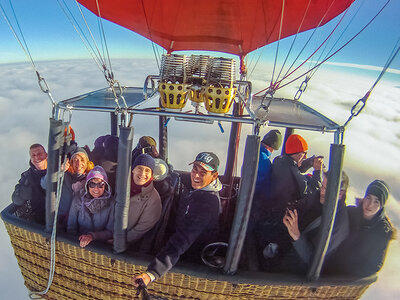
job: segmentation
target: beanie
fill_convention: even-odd
[[[286,154],[293,154],[301,152],[305,152],[308,150],[308,146],[306,140],[305,142],[304,138],[299,135],[295,134],[293,134],[289,136],[286,142],[285,150]]]
[[[264,144],[274,149],[274,150],[278,150],[281,147],[282,143],[282,138],[281,134],[279,130],[271,130],[263,137],[262,142]]]
[[[88,155],[85,149],[81,147],[78,147],[74,153],[72,154],[71,159],[75,156],[79,154],[85,157],[87,162],[88,161],[89,161]]]
[[[369,195],[373,195],[377,197],[380,201],[381,207],[385,207],[384,206],[389,195],[389,189],[387,185],[384,181],[380,180],[374,180],[373,182],[369,184],[366,191],[365,196]]]
[[[155,165],[155,161],[153,157],[148,154],[140,154],[135,160],[133,164],[132,165],[132,171],[136,166],[140,165],[148,167],[154,172]]]

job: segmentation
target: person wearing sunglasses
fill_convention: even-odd
[[[85,247],[94,240],[106,241],[113,238],[113,221],[114,201],[108,181],[107,175],[104,169],[100,166],[95,166],[89,173],[86,178],[86,183],[79,193],[74,196],[69,213],[67,225],[67,232],[74,234],[79,234],[80,247]]]

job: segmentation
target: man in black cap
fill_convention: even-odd
[[[200,257],[201,251],[203,247],[213,241],[211,233],[218,233],[218,227],[219,216],[221,208],[220,205],[219,192],[222,186],[218,178],[219,159],[213,152],[201,152],[196,157],[195,161],[191,163],[193,165],[190,176],[191,180],[191,189],[185,194],[179,200],[175,223],[175,231],[170,237],[167,243],[155,257],[148,267],[146,272],[133,277],[133,282],[134,286],[138,287],[138,279],[142,279],[146,285],[162,276],[170,270],[178,261],[182,254]]]

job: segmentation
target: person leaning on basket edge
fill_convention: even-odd
[[[171,235],[166,244],[155,257],[148,267],[146,272],[133,277],[133,286],[138,287],[141,278],[146,285],[167,273],[178,261],[182,254],[188,255],[192,254],[197,257],[200,257],[201,249],[212,241],[209,232],[217,232],[219,216],[221,209],[219,195],[222,185],[218,178],[218,173],[219,159],[213,152],[201,152],[196,156],[190,175],[192,189],[179,200],[178,209],[176,216],[175,227],[175,232]]]

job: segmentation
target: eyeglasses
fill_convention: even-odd
[[[88,183],[88,187],[91,188],[96,188],[94,187],[103,188],[105,187],[105,182],[102,182],[104,181],[98,183],[91,181]]]

